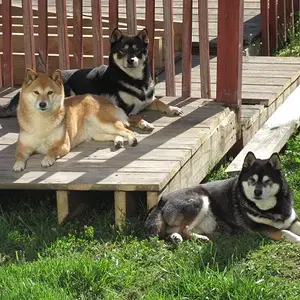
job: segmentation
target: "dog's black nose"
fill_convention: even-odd
[[[254,194],[256,197],[260,197],[262,194],[262,190],[260,189],[256,189],[254,190]]]
[[[127,60],[128,64],[132,64],[134,61],[134,59],[132,58],[128,58]]]
[[[39,105],[40,108],[44,109],[47,105],[47,103],[45,102],[40,102]]]

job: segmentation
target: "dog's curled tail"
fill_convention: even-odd
[[[162,214],[162,209],[164,206],[166,202],[162,197],[161,199],[157,205],[152,208],[149,212],[145,223],[145,232],[148,238],[149,237],[157,236],[160,238],[164,238],[165,234],[165,232],[166,224]]]
[[[0,118],[11,117],[15,117],[17,113],[17,108],[19,100],[19,91],[10,101],[10,102],[4,105],[0,105]]]

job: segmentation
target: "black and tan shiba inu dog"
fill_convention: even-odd
[[[293,208],[293,196],[284,177],[278,154],[274,153],[269,159],[262,160],[255,157],[251,151],[245,157],[243,167],[238,177],[202,184],[192,187],[179,190],[161,198],[157,205],[149,213],[145,225],[147,236],[157,235],[161,238],[168,239],[177,244],[183,241],[183,239],[192,237],[207,241],[223,233],[233,233],[248,230],[259,231],[263,232],[273,239],[277,240],[284,238],[295,243],[300,243],[300,222]]]
[[[66,70],[62,71],[62,75],[64,82],[65,94],[67,98],[73,94],[77,95],[88,94],[103,95],[125,111],[129,118],[129,123],[142,129],[148,131],[152,131],[154,126],[136,115],[145,108],[154,110],[158,110],[170,116],[176,115],[180,115],[182,112],[180,108],[166,105],[161,101],[155,98],[154,82],[151,76],[148,59],[148,45],[149,41],[148,34],[146,29],[141,30],[137,35],[132,36],[124,35],[120,30],[116,28],[111,35],[111,47],[108,66],[102,66],[93,68]],[[16,109],[19,99],[19,92],[6,107],[0,107],[0,117],[12,116],[16,115]]]

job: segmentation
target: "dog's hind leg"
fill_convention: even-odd
[[[188,226],[187,226],[183,229],[182,233],[183,231],[183,236],[186,238],[193,238],[198,240],[202,242],[208,242],[210,241],[208,237],[204,235],[199,234],[191,232]]]
[[[109,134],[105,133],[98,133],[92,136],[95,141],[114,141],[114,143],[115,149],[119,149],[123,147],[124,147],[124,140],[122,136],[118,135]]]
[[[300,236],[300,222],[298,218],[296,218],[292,224],[288,229],[290,231],[299,236]]]
[[[299,236],[292,232],[288,230],[271,230],[269,231],[265,231],[265,234],[273,240],[280,240],[284,238],[285,239],[293,243],[300,243],[300,236]]]

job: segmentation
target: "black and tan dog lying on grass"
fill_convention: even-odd
[[[129,125],[127,116],[123,110],[117,106],[113,104],[103,96],[89,95],[81,95],[65,98],[63,82],[61,71],[57,70],[49,76],[46,74],[37,74],[32,69],[27,69],[24,81],[21,89],[19,102],[17,112],[17,116],[20,129],[16,152],[16,159],[13,169],[16,172],[24,170],[26,162],[33,153],[38,153],[46,155],[40,164],[44,167],[48,167],[52,165],[56,159],[65,155],[74,147],[81,143],[92,139],[98,141],[114,141],[115,148],[123,147],[125,137],[128,141],[130,146],[137,146],[137,140],[133,132],[125,127]]]
[[[168,239],[177,244],[182,242],[184,238],[194,238],[206,241],[224,233],[233,233],[248,230],[263,232],[271,238],[277,240],[284,238],[293,243],[300,243],[300,222],[293,207],[293,195],[285,179],[278,154],[274,153],[269,159],[257,159],[251,151],[245,157],[243,167],[238,177],[206,183],[174,192],[162,197],[158,204],[149,212],[145,225],[148,236],[156,235],[164,239]]]

